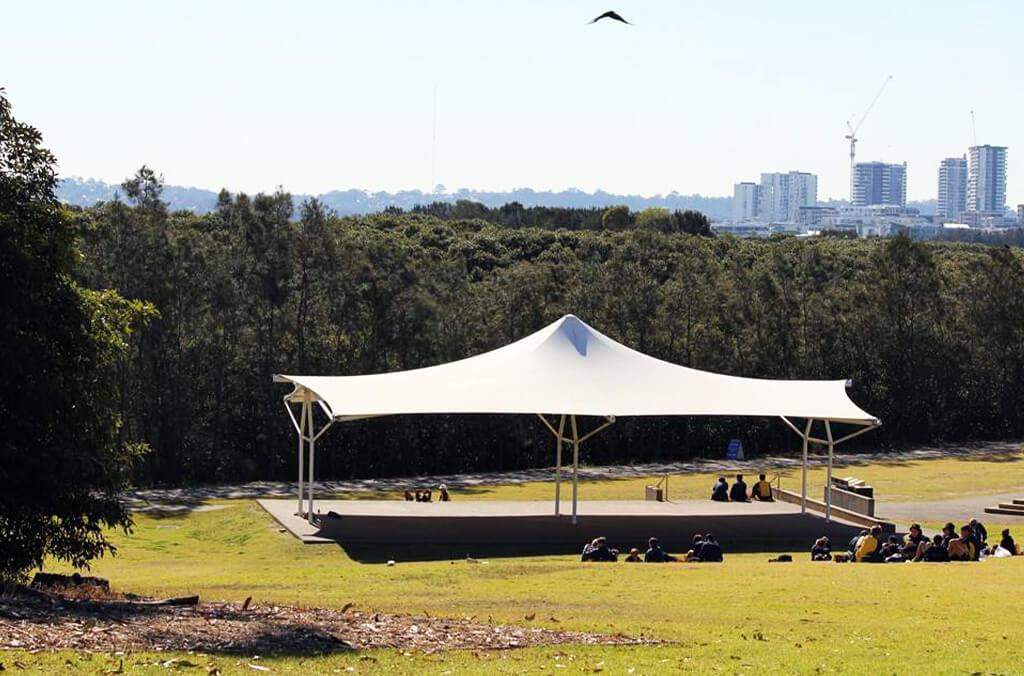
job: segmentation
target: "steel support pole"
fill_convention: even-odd
[[[314,471],[315,449],[314,419],[312,406],[308,406],[309,426],[309,457],[308,480],[308,522],[313,524],[314,504]]]
[[[310,405],[309,400],[310,396],[308,390],[303,396],[300,415],[300,423],[298,433],[299,442],[298,447],[298,514],[301,518],[305,513],[303,509],[304,495],[304,457],[305,445],[304,447],[307,416],[307,410]]]
[[[562,468],[562,457],[563,437],[565,422],[565,415],[561,414],[560,419],[556,442],[556,469],[555,492],[555,516],[560,516],[560,488]]]
[[[808,449],[808,440],[814,419],[808,419],[803,437],[802,452],[802,478],[801,501],[801,514],[806,514],[807,490]]]
[[[571,426],[573,438],[573,447],[572,498],[572,524],[577,524],[577,503],[578,481],[579,447],[580,445],[576,417],[574,413],[571,417]]]
[[[825,517],[826,523],[830,523],[831,513],[832,490],[833,455],[834,451],[834,442],[829,420],[824,420],[828,442],[828,458],[827,473],[826,496],[826,506]]]

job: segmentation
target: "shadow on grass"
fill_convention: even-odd
[[[561,556],[578,558],[581,554],[584,542],[578,544],[562,543],[538,543],[526,545],[518,543],[446,543],[424,544],[394,543],[337,543],[338,547],[353,561],[363,564],[383,564],[393,560],[397,564],[404,563],[450,561],[454,564],[467,564],[476,565],[485,560]],[[768,557],[781,553],[790,553],[796,558],[809,551],[814,542],[790,537],[760,539],[747,539],[738,547],[722,541],[726,555],[742,553],[763,553]],[[823,529],[822,535],[828,533],[836,547],[842,547],[859,529],[834,524]],[[633,542],[609,542],[610,546],[620,551],[620,563],[631,547],[636,547],[642,554],[646,548],[646,538],[638,538]],[[673,539],[661,539],[665,550],[678,555],[686,554],[692,543]]]

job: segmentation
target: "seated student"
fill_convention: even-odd
[[[743,480],[743,476],[737,473],[735,482],[730,489],[730,500],[734,502],[749,502],[750,500],[747,493],[747,485]]]
[[[910,526],[909,531],[904,538],[902,552],[904,559],[910,560],[918,558],[921,548],[923,544],[930,541],[923,533],[920,524],[915,523]]]
[[[640,557],[639,549],[635,548],[631,548],[627,556],[624,560],[626,562],[642,562],[645,560]]]
[[[759,501],[770,502],[774,502],[771,485],[766,479],[766,475],[762,473],[759,476],[759,480],[754,485],[751,492],[751,498]]]
[[[881,546],[880,540],[881,534],[881,527],[877,525],[871,528],[868,534],[859,538],[854,553],[854,560],[859,563],[875,563],[883,561],[880,556]]]
[[[922,544],[923,549],[918,560],[929,562],[948,562],[949,558],[947,550],[943,543],[943,536],[937,533],[931,542]]]
[[[961,534],[960,538],[950,540],[947,546],[950,561],[977,561],[979,554],[973,531],[969,525],[965,525],[961,527]]]
[[[972,518],[969,523],[973,534],[979,547],[984,546],[988,540],[988,535],[987,530],[983,524],[975,518]]]
[[[589,550],[584,550],[583,561],[602,562],[613,562],[617,560],[618,552],[608,547],[606,537],[598,537],[592,542]]]
[[[704,540],[699,552],[699,561],[704,562],[722,562],[723,558],[722,547],[711,533],[704,535]]]
[[[584,545],[581,556],[581,561],[585,562],[591,560],[591,554],[597,547],[597,540],[596,538]]]
[[[822,536],[816,540],[811,552],[811,561],[830,561],[832,558],[830,547],[830,539],[826,536]]]
[[[860,539],[869,534],[869,530],[863,529],[849,541],[847,551],[847,561],[854,561],[858,543]]]
[[[1000,545],[998,546],[1006,550],[1013,556],[1019,555],[1018,549],[1016,544],[1010,533],[1009,528],[1002,530]]]
[[[942,537],[943,547],[948,550],[949,544],[952,540],[957,539],[956,529],[953,523],[947,522],[942,529]]]
[[[700,554],[704,544],[704,536],[701,534],[695,534],[693,537],[691,548],[685,556],[685,560],[689,562],[700,562]]]
[[[675,562],[677,558],[665,552],[661,547],[659,541],[654,537],[650,537],[648,543],[649,546],[644,557],[644,562],[657,562],[661,563],[668,562]]]
[[[405,501],[413,501],[414,499],[413,493],[409,490],[407,488],[404,492],[404,497]]]
[[[712,489],[711,499],[714,501],[727,502],[729,501],[729,488],[724,476],[720,476]]]
[[[904,546],[899,537],[895,535],[890,535],[886,541],[882,546],[880,550],[879,557],[883,562],[892,563],[903,562],[907,560],[903,554]]]
[[[439,501],[446,502],[450,501],[450,497],[447,488],[446,484],[441,484],[439,487]]]

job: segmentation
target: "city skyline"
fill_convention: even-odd
[[[363,6],[310,3],[286,9],[266,2],[209,6],[193,2],[141,9],[129,3],[18,3],[6,8],[0,36],[1,81],[19,114],[34,121],[60,162],[61,174],[118,182],[146,162],[174,184],[255,192],[282,186],[294,192],[315,193],[341,188],[377,190],[429,189],[435,180],[451,188],[580,190],[650,195],[676,192],[728,196],[737,177],[798,168],[818,175],[820,199],[849,197],[849,169],[845,122],[858,120],[888,74],[894,78],[859,134],[857,161],[908,162],[908,200],[935,198],[935,166],[973,144],[969,111],[977,111],[978,142],[1023,147],[1024,135],[1014,114],[1024,106],[1012,67],[1024,54],[1014,29],[1024,9],[998,2],[922,4],[867,1],[857,13],[805,1],[770,7],[745,1],[686,7],[660,1],[620,7],[636,25],[584,24],[597,13],[589,3],[546,4],[535,1],[515,5],[392,2]],[[957,56],[933,36],[973,33],[986,35],[967,56]],[[1024,178],[1009,170],[1007,203],[1024,202]],[[866,36],[874,43],[900,45],[898,60],[887,50],[864,50]]]

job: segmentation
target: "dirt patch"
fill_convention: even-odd
[[[531,646],[570,644],[599,645],[635,645],[664,643],[650,638],[585,633],[546,628],[481,622],[476,618],[456,619],[372,612],[352,607],[340,609],[306,608],[254,604],[243,610],[242,605],[225,603],[203,603],[194,608],[54,608],[43,602],[20,599],[0,599],[0,649],[49,650],[63,649],[98,652],[135,651],[189,651],[243,655],[308,655],[368,649],[398,649],[431,652],[457,649],[502,650]]]

